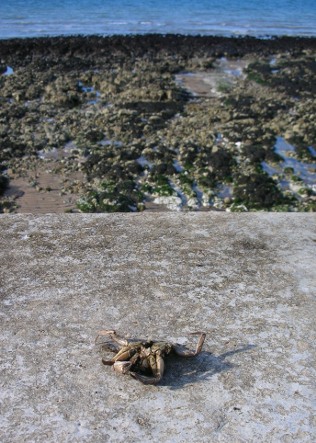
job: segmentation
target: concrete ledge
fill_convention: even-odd
[[[140,441],[181,442],[312,442],[315,437],[315,416],[313,359],[315,355],[315,287],[316,216],[312,214],[242,214],[208,213],[172,214],[0,216],[0,272],[1,316],[0,440],[4,442],[136,442]],[[190,332],[200,330],[208,332],[204,352],[192,360],[170,360],[162,383],[157,386],[145,386],[129,377],[116,374],[101,364],[101,352],[94,345],[95,332],[103,328],[114,328],[124,335],[155,338],[190,344]]]

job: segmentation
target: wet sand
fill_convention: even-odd
[[[40,163],[34,173],[27,171],[24,176],[17,176],[11,175],[10,186],[5,192],[3,196],[14,200],[15,204],[15,213],[31,213],[35,214],[52,213],[59,213],[72,212],[76,210],[76,202],[78,198],[78,193],[68,191],[71,183],[75,186],[84,181],[84,175],[77,172],[68,177],[62,173],[56,173],[49,169],[49,165],[44,165]]]

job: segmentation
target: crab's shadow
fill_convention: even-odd
[[[166,370],[163,378],[159,384],[162,386],[167,386],[173,390],[182,388],[186,385],[196,383],[210,378],[218,373],[227,371],[233,368],[235,365],[227,360],[227,359],[235,354],[248,351],[256,347],[255,345],[248,344],[232,351],[229,351],[218,356],[206,351],[201,353],[193,358],[183,358],[175,356],[169,357],[166,363]]]

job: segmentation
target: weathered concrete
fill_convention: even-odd
[[[315,442],[315,394],[313,361],[315,348],[315,283],[316,219],[314,214],[238,214],[216,213],[166,214],[7,216],[0,217],[1,344],[0,441],[5,442],[136,442],[140,441],[183,442]],[[100,351],[94,345],[95,332],[102,328],[113,328],[130,336],[161,338],[188,344],[189,332],[202,330],[208,333],[203,354],[191,360],[171,360],[161,385],[145,386],[130,377],[115,374],[110,368],[102,365]]]

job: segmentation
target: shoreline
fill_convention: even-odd
[[[316,35],[305,36],[301,35],[264,35],[260,36],[244,35],[215,35],[170,33],[138,33],[133,34],[111,34],[107,35],[95,34],[78,34],[70,35],[64,34],[52,36],[41,36],[19,37],[0,38],[0,44],[13,42],[18,43],[33,43],[41,41],[44,42],[55,41],[59,40],[61,43],[65,40],[91,40],[97,42],[109,40],[113,41],[122,42],[129,40],[137,40],[138,44],[142,40],[148,40],[148,42],[152,42],[154,40],[164,42],[173,40],[181,42],[193,41],[195,40],[199,42],[199,45],[239,41],[240,42],[260,42],[264,45],[271,43],[287,43],[296,42],[306,43],[316,41]]]
[[[316,38],[316,34],[305,35],[295,34],[291,35],[287,34],[266,34],[260,35],[242,34],[238,35],[230,34],[225,35],[217,34],[190,33],[172,32],[160,33],[158,32],[146,32],[142,33],[125,33],[100,34],[102,33],[88,34],[81,33],[75,34],[58,34],[54,35],[28,36],[24,37],[22,36],[0,37],[0,41],[15,40],[27,40],[50,39],[56,39],[61,38],[65,39],[70,38],[99,38],[103,39],[114,38],[139,38],[151,36],[162,37],[192,38],[207,39],[243,39],[266,40],[271,40],[287,38],[292,39],[311,39]]]
[[[316,37],[278,37],[271,39],[247,37],[193,36],[170,34],[146,34],[123,36],[66,36],[0,40],[0,82],[1,94],[0,131],[0,179],[8,175],[12,188],[22,181],[41,193],[52,193],[69,201],[69,194],[78,196],[77,210],[84,212],[110,212],[143,210],[158,205],[161,209],[242,211],[246,210],[301,211],[316,209],[316,190],[312,185],[315,157],[314,125],[309,116],[315,114],[315,65]],[[0,201],[2,211],[19,211],[18,205],[27,191],[26,187],[17,193],[13,203],[9,192]]]

